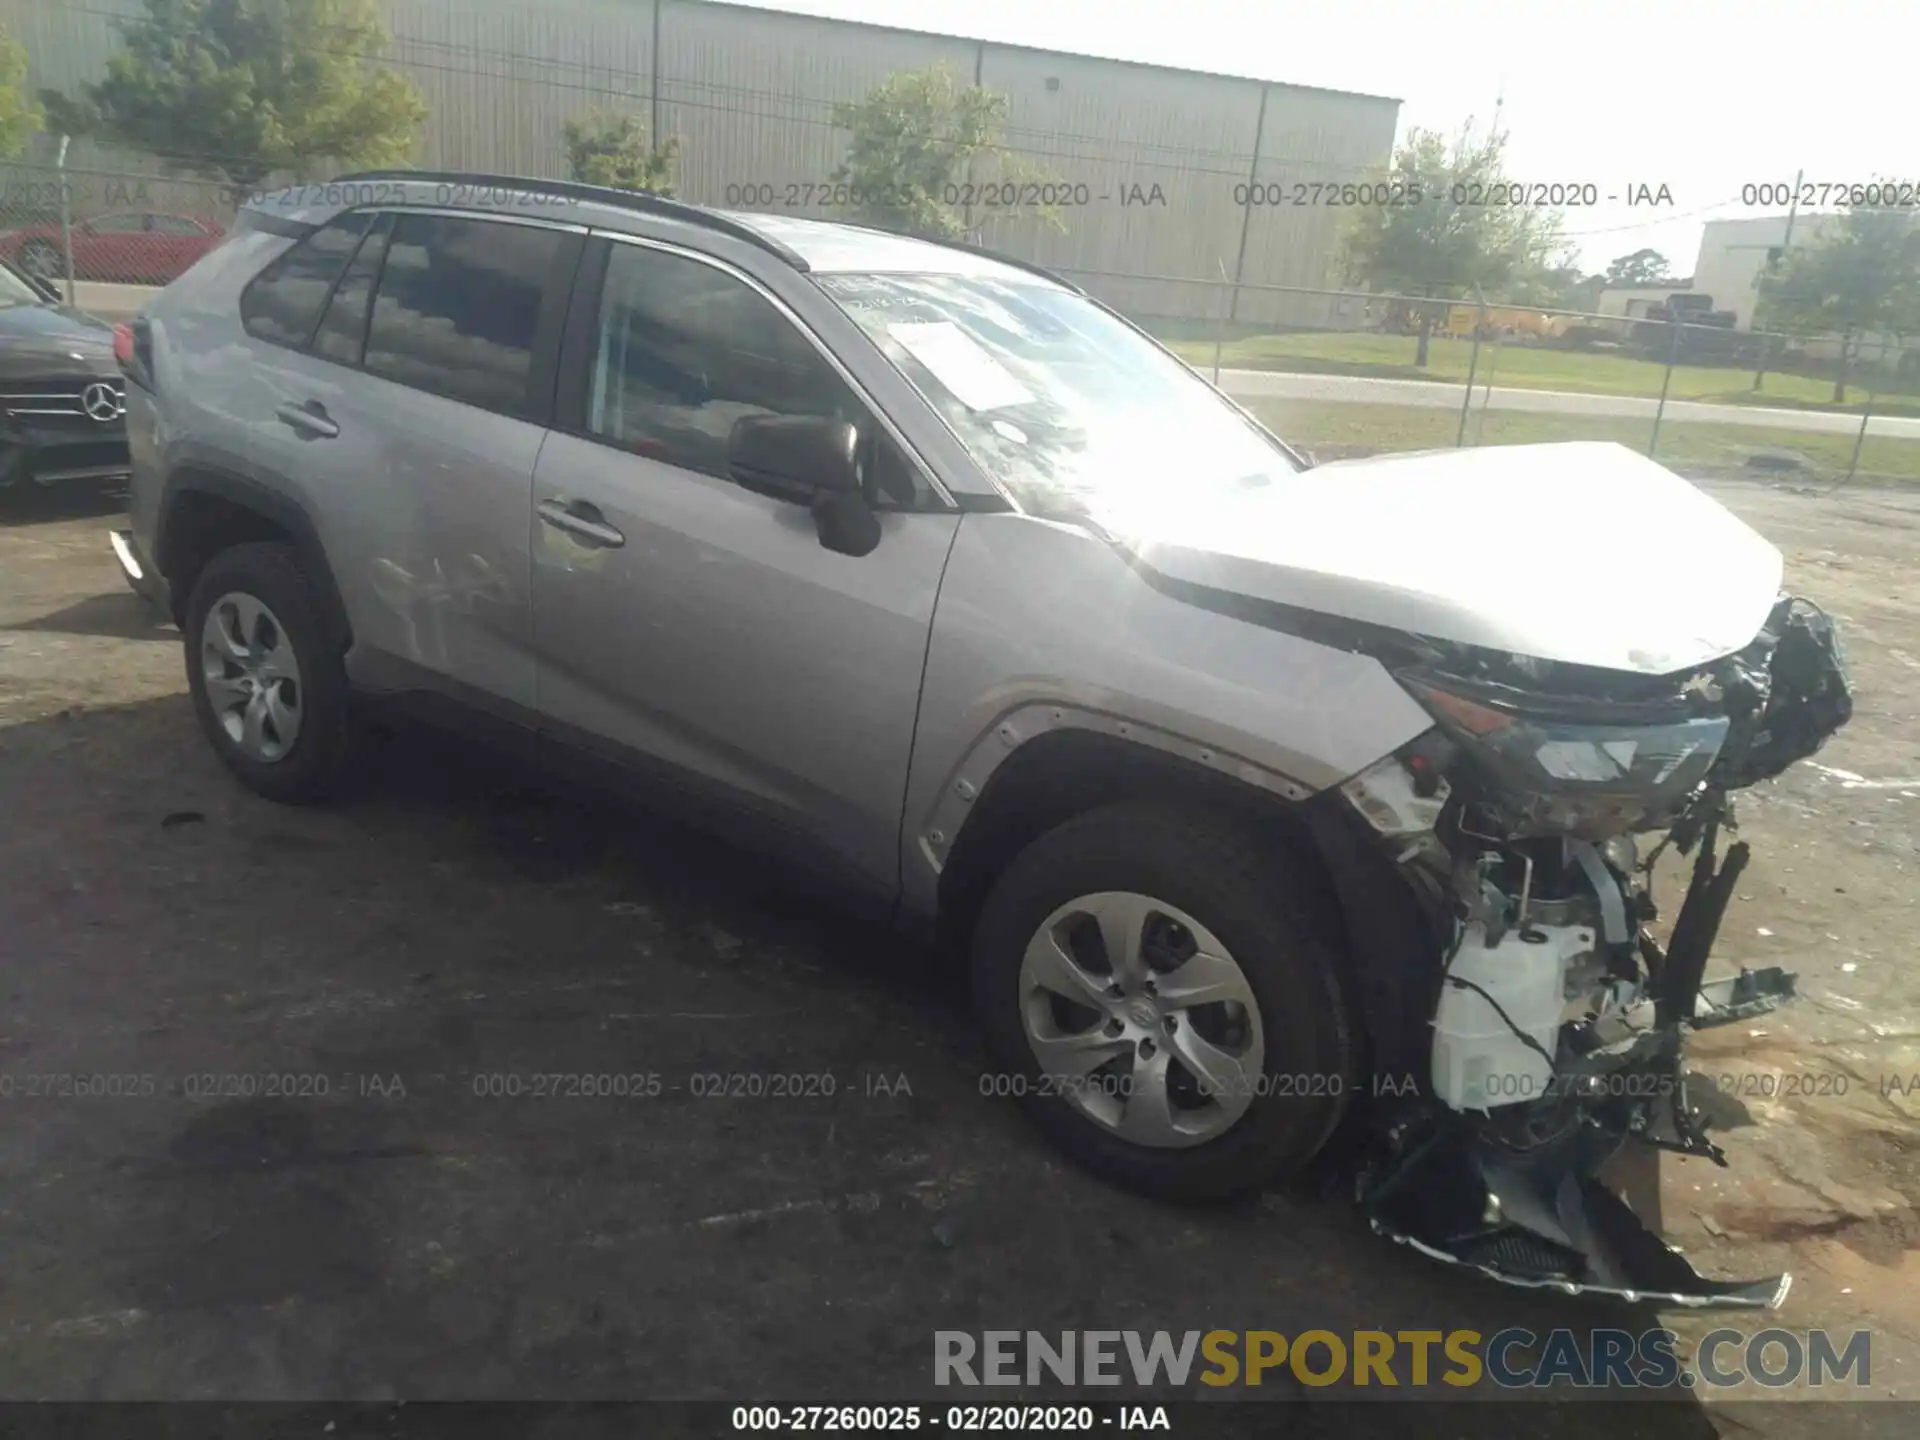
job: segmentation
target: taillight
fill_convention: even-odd
[[[137,318],[130,322],[119,322],[114,327],[114,355],[122,374],[131,382],[149,390],[154,388],[151,366],[151,337],[148,320]]]

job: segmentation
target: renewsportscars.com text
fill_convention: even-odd
[[[1871,1332],[1716,1329],[1703,1337],[1689,1365],[1681,1363],[1678,1335],[1667,1329],[1555,1329],[1542,1335],[1514,1326],[1486,1336],[1474,1330],[1304,1331],[1291,1335],[1267,1330],[1026,1332],[1010,1330],[934,1332],[934,1381],[939,1386],[1185,1386],[1191,1379],[1212,1387],[1259,1386],[1265,1381],[1312,1386],[1469,1387],[1488,1381],[1499,1388],[1592,1387],[1669,1388],[1797,1385],[1867,1387],[1871,1380]]]

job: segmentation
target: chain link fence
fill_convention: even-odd
[[[1624,314],[1527,305],[1487,296],[1453,301],[1345,290],[1231,283],[1215,280],[1076,272],[1070,278],[1120,308],[1271,427],[1324,460],[1443,447],[1596,439],[1621,443],[1697,477],[1757,476],[1810,485],[1920,482],[1920,340],[1887,335],[1808,336],[1738,328],[1733,313],[1677,303]],[[1212,292],[1211,320],[1192,319],[1191,295],[1180,299],[1181,316],[1157,315],[1125,300],[1149,280],[1162,292],[1180,283]]]
[[[0,163],[0,257],[31,277],[59,286],[71,302],[81,301],[80,287],[164,285],[175,278],[224,238],[237,208],[227,185],[190,177],[116,170]],[[127,303],[136,308],[138,297],[127,297]]]
[[[1230,280],[1232,261],[1223,256],[1213,278],[1070,269],[1067,276],[1130,316],[1284,437],[1327,460],[1403,450],[1573,440],[1614,440],[1697,477],[1760,476],[1809,485],[1920,482],[1920,342],[1892,336],[1807,336],[1740,329],[1729,311],[1705,312],[1683,300],[1629,314],[1551,308],[1480,295],[1464,301]],[[136,314],[150,295],[219,243],[234,220],[237,197],[223,182],[185,175],[83,166],[0,163],[0,258],[61,291],[68,302],[113,318]]]

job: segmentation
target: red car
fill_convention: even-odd
[[[119,212],[70,224],[75,279],[127,283],[165,284],[182,273],[224,238],[225,226],[210,218],[148,212]],[[65,279],[59,225],[37,225],[0,234],[0,254],[33,276],[55,282]]]

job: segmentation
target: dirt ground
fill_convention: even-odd
[[[959,981],[923,953],[818,908],[793,882],[702,838],[434,738],[389,740],[362,795],[332,809],[283,810],[240,791],[195,730],[177,639],[126,591],[104,541],[113,501],[0,493],[0,1076],[16,1083],[0,1107],[0,1398],[954,1398],[930,1385],[933,1330],[1583,1328],[1872,1328],[1874,1398],[1920,1398],[1920,992],[1913,942],[1920,831],[1920,497],[1721,486],[1715,491],[1788,552],[1791,581],[1841,620],[1859,688],[1857,719],[1820,756],[1744,802],[1742,832],[1755,853],[1723,933],[1721,960],[1797,968],[1804,999],[1774,1016],[1700,1037],[1694,1047],[1733,1167],[1669,1159],[1640,1172],[1638,1200],[1709,1273],[1797,1276],[1781,1315],[1697,1317],[1521,1292],[1462,1277],[1374,1238],[1341,1200],[1293,1193],[1220,1209],[1174,1210],[1115,1192],[1058,1162],[1005,1100],[988,1099]],[[1656,1436],[1910,1434],[1908,1405],[1759,1405],[1701,1396],[1644,1409],[1634,1428]],[[492,1096],[488,1077],[554,1072],[660,1077],[658,1094],[589,1099]],[[808,1098],[701,1097],[696,1075],[807,1076]],[[1499,1433],[1613,1434],[1612,1420],[1513,1406]],[[202,1098],[203,1076],[294,1076],[294,1097]],[[120,1095],[25,1098],[25,1076],[115,1076]],[[1595,603],[1620,582],[1594,560]]]

